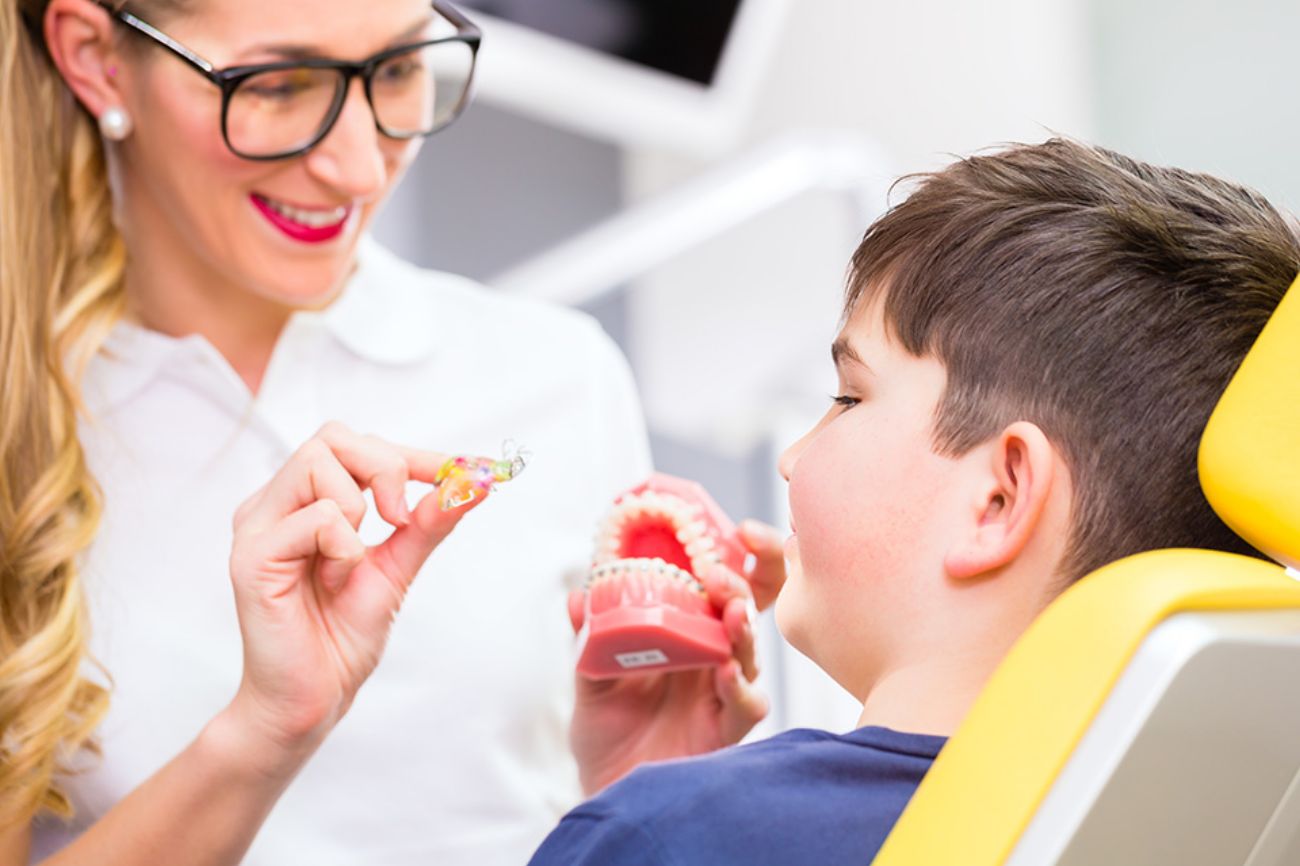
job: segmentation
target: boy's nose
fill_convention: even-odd
[[[790,482],[793,471],[798,460],[810,441],[819,433],[826,420],[824,417],[819,423],[809,430],[800,438],[785,449],[778,459],[778,469],[780,474],[785,481]]]
[[[802,445],[807,437],[804,437],[789,446],[783,451],[778,460],[778,470],[782,478],[789,483],[794,466],[802,449]]]

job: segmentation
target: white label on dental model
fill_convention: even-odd
[[[625,669],[631,669],[667,663],[669,660],[665,653],[658,649],[651,649],[634,652],[615,654],[614,659]]]

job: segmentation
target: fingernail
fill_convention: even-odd
[[[411,510],[404,498],[399,498],[398,503],[398,511],[399,525],[404,526],[409,525],[413,517]]]

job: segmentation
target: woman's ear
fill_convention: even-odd
[[[107,10],[88,0],[51,0],[44,16],[44,35],[51,58],[62,77],[78,100],[94,117],[99,117],[108,107],[121,107],[122,99],[115,80],[118,53],[115,47],[113,22]]]
[[[1039,526],[1053,484],[1056,479],[1058,455],[1055,448],[1038,426],[1029,422],[1019,421],[1006,427],[992,444],[988,462],[982,470],[977,495],[970,512],[970,518],[944,558],[946,571],[954,579],[969,579],[987,575],[1012,562],[1023,552]]]

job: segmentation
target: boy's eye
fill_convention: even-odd
[[[838,405],[846,408],[850,408],[858,404],[861,401],[857,398],[844,395],[832,395],[831,398],[832,402]]]

